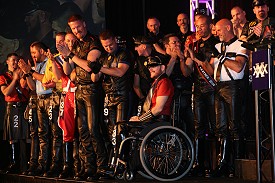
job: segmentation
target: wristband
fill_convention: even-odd
[[[35,71],[35,70],[32,69],[29,71],[32,76]]]
[[[31,73],[26,73],[28,74],[24,74],[23,78],[24,76],[24,78],[32,76],[31,75]]]
[[[71,53],[66,57],[72,59],[75,55],[73,52],[69,52]]]
[[[137,118],[141,121],[146,121],[150,120],[153,116],[152,112],[150,111],[152,110],[148,110],[148,111]]]

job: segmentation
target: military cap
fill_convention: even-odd
[[[146,67],[152,67],[160,65],[165,65],[164,61],[158,56],[150,56],[146,58],[144,64]]]
[[[256,6],[268,5],[268,4],[267,0],[253,0],[252,5],[253,8]]]

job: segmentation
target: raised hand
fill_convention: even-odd
[[[32,67],[28,64],[22,59],[20,59],[18,63],[19,68],[26,74],[30,72],[31,68]]]
[[[70,52],[69,47],[65,44],[57,44],[57,46],[56,47],[60,54],[65,58],[68,56],[69,56]]]

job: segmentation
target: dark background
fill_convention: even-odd
[[[161,29],[164,33],[175,32],[179,29],[176,24],[176,18],[178,13],[183,12],[189,14],[189,0],[117,0],[105,0],[105,7],[106,27],[114,31],[118,35],[129,37],[133,35],[137,35],[144,34],[146,26],[146,21],[149,16],[154,16],[158,17],[161,23]],[[0,23],[1,21],[0,35],[1,35],[7,38],[24,38],[26,35],[26,28],[24,24],[24,5],[26,0],[0,0]],[[215,0],[215,5],[216,19],[225,18],[231,18],[230,11],[232,7],[237,5],[241,7],[246,11],[248,20],[253,20],[255,17],[252,10],[251,3],[252,5],[252,0]],[[274,1],[272,6],[271,4],[269,14],[275,18],[275,12]]]
[[[123,0],[106,0],[106,26],[117,34],[124,36],[129,36],[133,35],[144,34],[146,26],[146,21],[149,16],[154,16],[158,17],[161,23],[161,30],[165,33],[175,32],[179,30],[176,23],[176,18],[178,13],[183,12],[189,14],[189,0]],[[231,15],[230,12],[231,8],[237,5],[244,9],[246,11],[248,20],[252,20],[255,19],[251,4],[252,4],[252,0],[215,0],[215,10],[217,19],[223,18],[227,18],[231,19]],[[275,17],[275,12],[274,1],[272,6],[271,4],[269,14],[270,15]]]

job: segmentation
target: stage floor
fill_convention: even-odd
[[[0,174],[0,183],[54,183],[52,182],[57,183],[80,182],[86,182],[84,181],[77,181],[65,179],[48,178],[40,177],[28,176],[12,174]],[[257,181],[251,181],[245,180],[247,181],[237,178],[209,178],[189,177],[185,177],[176,182],[193,183],[214,183],[212,182],[219,183],[254,183]],[[138,176],[131,182],[158,182],[160,181],[146,179],[140,176]],[[127,182],[123,180],[99,180],[94,182],[107,182],[111,183],[122,182]]]

